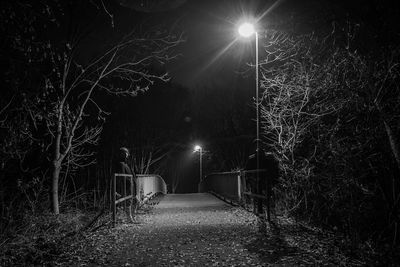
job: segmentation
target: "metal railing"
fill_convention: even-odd
[[[166,194],[167,192],[167,187],[165,182],[161,176],[152,174],[146,175],[137,175],[134,182],[133,175],[128,174],[124,174],[114,173],[112,177],[111,194],[111,200],[112,220],[113,226],[115,226],[116,220],[116,208],[117,204],[122,203],[124,204],[124,210],[126,211],[127,208],[126,201],[131,199],[137,196],[140,202],[139,205],[144,203],[159,193]],[[127,181],[129,181],[128,185],[130,186],[129,191],[129,195],[127,195]],[[117,180],[121,186],[120,185],[117,191]],[[117,193],[122,197],[116,199]],[[124,179],[122,183],[116,179],[120,179]],[[134,188],[134,184],[137,191],[133,193]]]
[[[199,184],[199,192],[212,192],[224,198],[238,203],[239,204],[246,204],[246,200],[249,198],[252,200],[253,210],[257,215],[263,213],[263,202],[265,202],[268,222],[270,221],[271,207],[271,197],[272,185],[267,170],[263,169],[259,170],[238,171],[232,172],[228,172],[212,173],[206,176]]]
[[[157,194],[158,193],[167,194],[167,186],[165,182],[161,176],[153,174],[149,174],[147,175],[137,175],[137,195],[138,193],[140,199],[142,200],[147,197],[145,196]]]
[[[240,202],[242,197],[242,182],[241,171],[235,172],[228,172],[212,173],[207,175],[199,184],[199,192],[204,192],[211,191],[226,198]]]

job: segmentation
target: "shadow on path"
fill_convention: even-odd
[[[254,239],[244,245],[244,246],[249,252],[257,254],[260,259],[263,263],[270,264],[276,264],[280,261],[288,258],[297,257],[308,253],[296,246],[289,245],[284,236],[281,232],[279,227],[274,223],[267,223],[263,220],[258,219],[258,227],[259,231]]]

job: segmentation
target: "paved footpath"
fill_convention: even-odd
[[[70,248],[65,259],[58,266],[203,266],[334,266],[366,266],[363,262],[348,257],[340,251],[333,236],[317,229],[300,227],[291,220],[283,217],[279,221],[279,227],[266,226],[260,223],[256,216],[239,207],[233,207],[229,205],[210,194],[170,194],[163,197],[160,203],[148,212],[142,212],[137,217],[140,224],[130,224],[118,223],[116,228],[104,229],[89,236]]]
[[[198,193],[196,194],[172,194],[166,195],[145,222],[134,231],[138,234],[126,237],[124,241],[127,246],[109,256],[108,265],[117,266],[259,266],[268,265],[256,248],[257,236],[261,236],[256,227],[257,219],[251,214],[239,208],[232,207],[214,196],[206,193]]]

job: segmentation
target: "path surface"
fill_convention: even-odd
[[[126,265],[149,266],[211,266],[216,265],[235,266],[261,266],[263,262],[257,252],[252,252],[252,241],[258,233],[254,226],[255,218],[249,219],[249,213],[234,208],[210,194],[171,194],[166,196],[154,210],[152,216],[140,230],[140,234],[130,241],[131,246],[114,256],[116,266]]]
[[[171,194],[163,197],[162,201],[149,212],[141,213],[137,217],[141,224],[129,224],[119,223],[116,228],[106,229],[101,232],[90,236],[77,247],[70,247],[76,254],[59,265],[67,266],[205,266],[364,266],[362,262],[354,261],[343,254],[334,243],[336,242],[332,235],[325,235],[321,230],[301,227],[289,219],[279,219],[279,227],[267,228],[252,214],[239,207],[233,207],[229,205],[210,194]]]

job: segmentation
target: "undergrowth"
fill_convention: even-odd
[[[13,232],[3,235],[0,244],[0,266],[21,266],[42,265],[59,257],[63,254],[64,248],[70,244],[79,240],[80,230],[85,228],[97,215],[95,212],[85,212],[77,210],[63,214],[57,215],[46,213],[25,216],[23,221]]]

